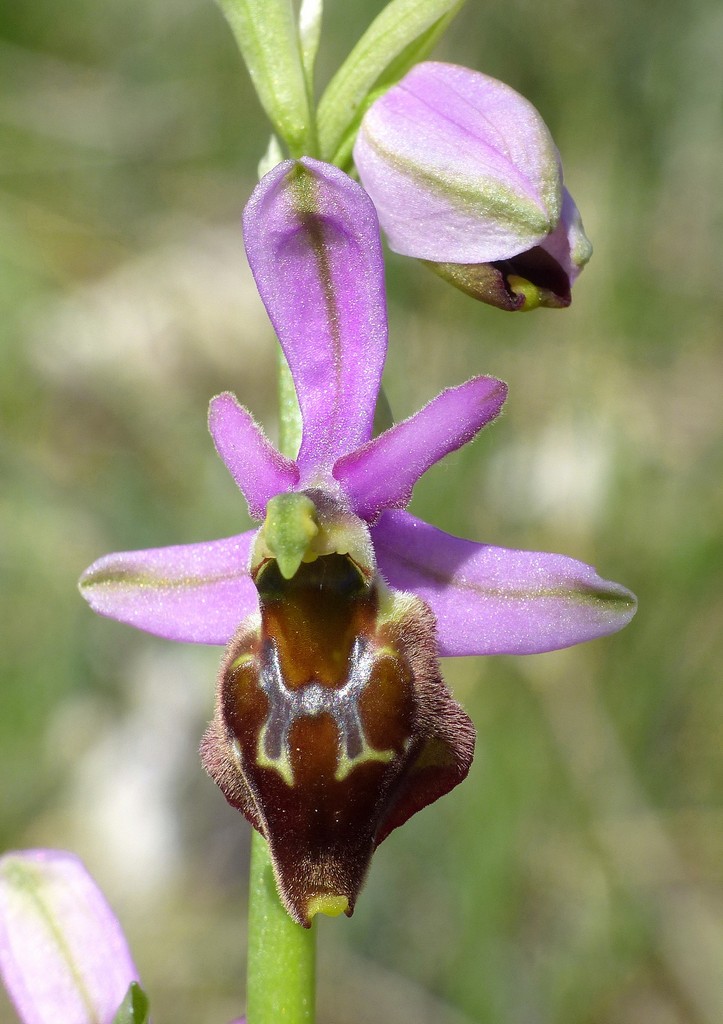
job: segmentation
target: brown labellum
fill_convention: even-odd
[[[203,764],[227,797],[268,840],[280,895],[291,917],[307,927],[315,913],[332,906],[351,914],[375,847],[399,824],[458,784],[467,775],[474,748],[474,727],[443,684],[437,666],[433,616],[419,598],[391,592],[346,555],[330,554],[302,564],[291,580],[284,580],[272,558],[255,573],[261,608],[261,618],[243,624],[231,642],[220,671],[215,715],[202,744]]]
[[[425,261],[427,266],[444,279],[475,299],[508,311],[522,311],[539,306],[551,308],[567,308],[571,302],[571,285],[569,277],[554,257],[539,245],[504,261],[474,264],[436,263]]]

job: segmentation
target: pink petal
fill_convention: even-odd
[[[629,622],[636,610],[636,597],[621,585],[601,579],[592,567],[562,555],[512,550],[474,543],[445,533],[401,511],[386,512],[371,530],[380,570],[392,587],[414,592],[428,604],[438,620],[439,655],[525,654],[554,650],[618,631]]]
[[[556,229],[540,243],[540,247],[549,253],[557,262],[567,276],[570,287],[592,255],[592,247],[584,232],[581,217],[577,207],[568,190],[563,187],[562,215]]]
[[[514,90],[489,76],[456,65],[428,62],[419,64],[372,105],[364,116],[354,149],[354,159],[363,184],[376,205],[382,227],[394,251],[435,262],[482,263],[506,259],[539,243],[556,225],[560,216],[561,178],[558,153],[549,132],[536,108]]]
[[[5,854],[0,860],[0,972],[23,1024],[111,1024],[131,982],[139,978],[119,924],[103,895],[78,858],[62,851],[29,850]]]
[[[264,519],[267,501],[275,495],[292,489],[299,479],[299,470],[293,462],[285,458],[273,447],[248,411],[240,405],[233,394],[226,392],[211,400],[209,414],[209,428],[217,450],[247,502],[250,514],[257,519]]]
[[[471,440],[479,430],[497,416],[506,398],[507,388],[503,382],[491,377],[477,377],[460,386],[445,390],[415,415],[393,427],[361,448],[338,461],[332,472],[344,489],[356,514],[372,522],[383,509],[406,506],[410,499],[414,484],[433,464]]]
[[[386,352],[387,328],[382,255],[376,211],[363,189],[340,170],[310,158],[278,164],[258,185],[244,211],[244,236],[248,258],[260,293],[291,368],[303,418],[303,437],[297,463],[308,478],[318,469],[328,469],[337,458],[370,439],[376,399]]]
[[[242,620],[258,609],[256,591],[248,574],[248,563],[255,530],[240,535],[210,542],[110,554],[101,558],[88,568],[80,579],[81,592],[92,608],[98,613],[171,640],[222,645],[226,644]]]

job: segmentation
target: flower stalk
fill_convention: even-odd
[[[247,986],[247,1024],[313,1024],[315,1017],[316,928],[307,929],[293,921],[279,899],[267,842],[257,831],[252,830],[249,899]]]
[[[313,1024],[315,1017],[316,963],[316,928],[303,928],[291,918],[279,899],[268,843],[264,837],[254,829],[251,838],[251,855],[249,893],[247,976],[247,1024],[277,1024],[280,1020],[290,1024]],[[278,352],[279,451],[287,457],[293,459],[301,443],[302,421],[293,381],[283,353]]]

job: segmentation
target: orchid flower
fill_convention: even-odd
[[[23,1024],[143,1024],[147,1019],[147,1000],[137,984],[138,975],[119,923],[101,892],[77,856],[61,851],[39,849],[7,853],[0,858],[0,974]]]
[[[428,62],[417,65],[397,84],[375,101],[363,118],[354,149],[354,158],[362,183],[376,205],[382,227],[394,251],[426,261],[439,274],[472,296],[507,310],[524,310],[539,306],[566,307],[571,302],[571,286],[592,253],[576,205],[563,183],[559,153],[539,112],[512,88],[483,74],[452,64]]]
[[[601,579],[591,567],[563,556],[493,548],[449,535],[405,512],[415,483],[435,462],[466,443],[498,415],[507,393],[504,383],[483,375],[443,392],[413,416],[372,439],[373,418],[386,351],[387,326],[381,245],[375,208],[363,189],[335,167],[307,158],[280,164],[259,183],[244,212],[244,236],[249,263],[293,375],[302,421],[301,443],[295,460],[276,452],[252,416],[229,392],[211,400],[209,423],[215,446],[261,527],[222,540],[103,556],[81,578],[82,593],[96,611],[172,640],[228,645],[220,671],[215,715],[202,743],[203,764],[226,796],[268,840],[280,895],[291,917],[307,926],[316,912],[351,914],[374,848],[398,825],[462,781],[470,766],[474,743],[474,727],[442,682],[437,656],[539,652],[560,648],[619,630],[634,615],[635,599],[627,589]]]

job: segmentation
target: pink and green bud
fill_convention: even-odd
[[[486,302],[510,310],[569,305],[571,284],[592,254],[576,206],[563,184],[559,155],[551,135],[537,110],[513,89],[492,78],[456,65],[431,62],[419,64],[372,105],[363,118],[353,153],[363,185],[372,198],[392,250],[423,260],[462,290]]]
[[[52,850],[32,850],[9,853],[0,858],[0,974],[23,1024],[107,1024],[145,1021],[143,1006],[147,1011],[147,1001],[135,984],[138,975],[119,924],[106,900],[78,858],[71,854]]]

